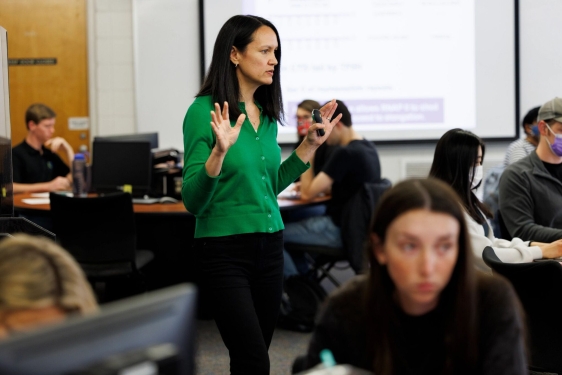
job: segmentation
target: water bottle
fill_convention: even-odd
[[[88,192],[87,179],[87,169],[85,157],[83,153],[76,153],[72,165],[73,189],[73,193],[74,197],[86,197]]]

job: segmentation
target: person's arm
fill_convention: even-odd
[[[73,150],[71,146],[64,138],[60,137],[57,137],[50,139],[46,142],[45,141],[45,146],[49,147],[53,153],[57,153],[62,149],[64,152],[70,165],[70,170],[75,155]],[[71,179],[71,172],[69,172],[69,175]]]
[[[531,186],[526,176],[518,171],[508,167],[501,175],[499,187],[499,208],[504,222],[510,234],[515,237],[549,243],[562,238],[562,230],[543,226],[536,224],[533,215],[535,207],[531,193]]]
[[[28,184],[24,183],[13,183],[13,190],[14,194],[24,193],[47,192],[69,190],[70,188],[70,182],[67,177],[60,176],[48,182]]]
[[[309,163],[314,156],[316,149],[327,140],[335,124],[339,122],[343,114],[339,114],[336,118],[332,118],[337,106],[335,99],[334,99],[322,107],[320,111],[322,118],[322,123],[314,123],[308,130],[307,136],[303,140],[299,146],[294,151],[299,158],[305,163]],[[319,136],[316,131],[322,128],[325,132],[324,136]]]
[[[331,188],[333,183],[333,179],[323,171],[317,175],[313,177],[313,168],[311,168],[301,175],[301,199],[306,200],[312,199],[321,193],[325,193],[329,192]]]
[[[352,348],[346,348],[344,343],[350,341],[343,338],[347,334],[342,328],[343,325],[341,319],[338,319],[334,313],[329,299],[323,307],[323,310],[320,315],[319,321],[312,335],[304,362],[301,370],[310,369],[321,362],[320,353],[323,349],[329,349],[332,353],[337,363],[348,363],[346,353]]]
[[[484,297],[479,302],[479,307],[481,326],[479,331],[481,336],[479,348],[480,352],[480,374],[487,375],[499,374],[512,375],[521,375],[528,374],[525,349],[522,315],[522,309],[512,287],[506,280],[495,277],[494,281]]]
[[[535,259],[539,259],[543,257],[542,249],[537,246],[530,247],[519,238],[515,238],[511,241],[496,238],[491,234],[487,237],[481,224],[477,223],[472,217],[465,212],[465,217],[467,224],[471,246],[474,254],[478,259],[482,259],[482,255],[484,248],[488,246],[493,247],[496,254],[501,261],[505,263],[514,263],[531,262]]]
[[[65,177],[56,177],[50,181],[38,183],[23,183],[25,172],[25,166],[23,161],[15,153],[12,160],[13,166],[13,194],[23,193],[46,192],[62,190],[69,190],[71,181]],[[65,164],[61,161],[59,162],[63,164]]]
[[[182,195],[184,205],[188,211],[196,215],[205,209],[210,201],[218,183],[223,162],[228,150],[237,140],[245,115],[240,115],[234,127],[231,126],[228,114],[228,104],[225,103],[222,112],[219,105],[215,104],[214,111],[208,111],[203,104],[194,103],[189,109],[184,120],[183,130],[184,136],[184,161]]]
[[[277,194],[282,191],[293,182],[309,167],[317,148],[326,141],[336,123],[340,121],[342,114],[332,119],[332,116],[337,106],[336,100],[332,101],[323,106],[320,110],[323,120],[323,124],[313,124],[308,130],[307,135],[301,143],[293,152],[289,158],[282,162],[278,174]],[[325,135],[321,137],[316,132],[317,129],[324,129]]]

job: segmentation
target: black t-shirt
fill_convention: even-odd
[[[395,305],[395,311],[398,318],[396,324],[391,327],[391,337],[397,350],[397,357],[395,363],[396,367],[394,372],[397,374],[439,374],[443,372],[443,366],[445,362],[445,343],[443,339],[445,335],[445,326],[446,318],[443,313],[441,308],[434,309],[430,312],[420,316],[413,316],[405,313]]]
[[[553,164],[542,161],[545,167],[552,176],[562,182],[562,164]]]
[[[69,167],[63,162],[59,156],[43,146],[42,147],[42,153],[32,147],[24,141],[12,149],[13,169],[13,181],[16,183],[24,183],[28,184],[52,181],[55,177],[66,176],[70,171]]]
[[[359,189],[365,182],[377,182],[381,180],[381,171],[378,153],[373,143],[364,139],[362,140],[353,140],[346,146],[334,149],[322,171],[333,179],[332,192],[332,198],[327,208],[327,214],[331,216],[334,223],[340,227],[341,215],[342,210],[346,203]]]

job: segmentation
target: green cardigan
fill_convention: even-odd
[[[281,164],[281,150],[277,142],[277,122],[267,117],[262,117],[257,133],[246,116],[237,142],[230,148],[225,157],[220,175],[216,177],[209,177],[204,166],[216,141],[210,123],[211,119],[210,112],[214,108],[211,96],[197,97],[188,110],[183,123],[184,145],[184,159],[182,197],[186,209],[196,216],[195,238],[223,236],[248,233],[271,233],[284,229],[276,196],[309,167],[293,152],[289,158]],[[241,111],[246,114],[244,103],[239,103]],[[230,121],[233,126],[235,121]]]

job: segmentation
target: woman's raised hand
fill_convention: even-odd
[[[322,118],[322,123],[316,123],[311,126],[308,131],[306,139],[310,144],[314,144],[319,145],[323,143],[329,136],[334,126],[341,120],[342,114],[340,114],[335,118],[331,119],[338,105],[335,98],[328,103],[323,106],[320,111]],[[324,129],[325,133],[324,136],[319,136],[315,130]]]
[[[237,120],[235,126],[231,126],[229,116],[228,104],[225,100],[222,112],[219,104],[215,102],[215,110],[211,112],[211,119],[212,117],[211,126],[216,138],[216,146],[218,152],[226,153],[233,144],[237,141],[241,128],[246,116],[244,113],[240,115]]]

